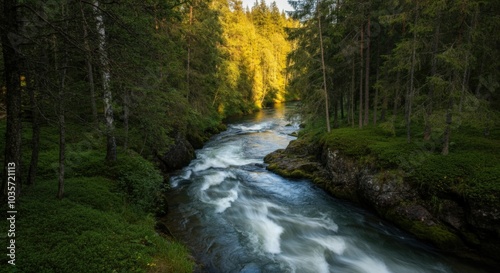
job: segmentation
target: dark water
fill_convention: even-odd
[[[429,246],[421,243],[378,218],[372,214],[329,196],[308,181],[285,179],[267,171],[263,165],[263,156],[277,149],[284,148],[294,137],[287,135],[299,129],[297,124],[289,125],[284,116],[285,106],[277,109],[265,110],[253,117],[231,124],[227,131],[216,136],[202,149],[197,151],[197,159],[171,179],[173,189],[169,195],[170,212],[168,225],[173,234],[189,246],[206,272],[290,272],[305,273],[342,272],[351,273],[372,272],[376,273],[437,272],[482,272],[472,266],[441,254]]]

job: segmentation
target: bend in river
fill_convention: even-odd
[[[298,130],[298,124],[291,124],[285,118],[285,107],[275,109],[265,109],[252,118],[230,124],[227,131],[215,136],[202,149],[197,151],[197,158],[171,178],[172,189],[168,197],[170,207],[166,223],[173,234],[189,246],[199,262],[203,264],[203,272],[295,272],[299,273],[354,272],[394,273],[407,272],[481,272],[472,266],[440,253],[387,223],[370,213],[328,195],[308,181],[285,179],[266,170],[263,161],[265,155],[279,148],[284,148],[294,138],[288,134]]]

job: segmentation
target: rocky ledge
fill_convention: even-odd
[[[483,207],[455,198],[429,197],[420,191],[418,187],[405,179],[406,175],[402,170],[378,170],[374,167],[366,164],[362,164],[359,159],[347,157],[338,150],[316,144],[312,144],[302,140],[295,140],[285,149],[278,150],[266,156],[265,161],[269,170],[286,177],[293,178],[308,178],[334,196],[340,198],[353,201],[375,212],[379,215],[419,238],[432,243],[442,250],[453,253],[459,256],[480,261],[496,267],[500,258],[500,211],[496,208]]]

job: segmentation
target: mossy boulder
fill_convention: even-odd
[[[295,178],[308,178],[334,196],[356,202],[418,237],[433,244],[442,249],[464,257],[485,261],[485,257],[496,259],[500,257],[500,211],[490,200],[497,200],[495,196],[486,200],[479,198],[466,198],[452,186],[437,187],[447,181],[435,184],[433,188],[415,178],[428,177],[432,174],[421,174],[420,170],[429,165],[427,161],[421,165],[420,169],[413,168],[410,173],[404,168],[397,165],[391,157],[407,148],[407,144],[396,142],[398,152],[390,153],[389,143],[383,138],[380,143],[375,140],[360,142],[352,139],[346,142],[341,133],[336,131],[336,136],[314,140],[303,138],[290,142],[289,147],[273,152],[264,158],[269,170],[286,177]],[[426,154],[428,159],[433,157]]]
[[[174,142],[169,148],[166,153],[157,156],[161,170],[166,173],[170,173],[171,172],[182,168],[186,166],[195,158],[195,154],[193,146],[190,143],[183,135],[179,133],[176,137]]]

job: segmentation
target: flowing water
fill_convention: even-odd
[[[473,267],[455,259],[447,257],[373,215],[348,203],[331,197],[306,180],[292,180],[283,178],[266,170],[262,160],[265,155],[279,148],[284,148],[294,137],[288,135],[298,129],[297,123],[290,126],[284,116],[285,108],[263,110],[255,116],[229,125],[228,130],[212,138],[203,149],[197,151],[197,158],[187,167],[171,178],[172,190],[169,194],[169,212],[167,225],[173,234],[189,246],[199,262],[203,264],[202,272],[294,272],[301,273],[346,272],[400,273],[413,272],[481,272]]]

